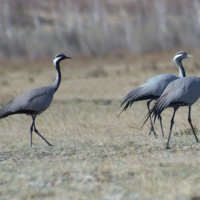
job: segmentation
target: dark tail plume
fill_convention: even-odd
[[[123,107],[121,111],[118,115],[119,116],[120,116],[122,112],[126,111],[128,108],[129,107],[131,107],[134,102],[139,100],[141,95],[141,88],[136,88],[138,89],[135,89],[128,93],[129,94],[125,96],[120,106],[120,108]]]
[[[149,119],[152,114],[154,117],[154,105],[146,115],[144,118],[144,122],[142,123],[141,128],[143,128],[143,127]],[[155,118],[154,121],[155,123]]]
[[[162,111],[162,109],[161,111],[158,107],[158,102],[156,102],[150,109],[150,110],[146,115],[144,119],[144,121],[141,126],[141,128],[144,126],[150,117],[151,115],[152,117],[154,124],[156,120],[160,115]]]
[[[14,113],[12,107],[11,109],[12,105],[11,107],[12,103],[12,101],[9,102],[9,103],[3,106],[0,110],[0,119],[3,118],[4,118],[15,113],[15,111]]]
[[[0,110],[0,119],[3,118],[7,117],[7,116],[11,115],[11,113],[3,108]]]

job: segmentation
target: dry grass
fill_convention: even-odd
[[[54,147],[50,148],[34,134],[34,149],[29,148],[29,128],[31,121],[27,116],[14,116],[0,120],[0,199],[103,199],[107,200],[130,199],[189,199],[200,196],[200,177],[199,166],[200,146],[195,141],[192,135],[187,130],[187,109],[181,109],[177,114],[173,137],[171,142],[172,150],[165,150],[166,137],[157,139],[147,134],[149,129],[148,125],[141,130],[139,128],[147,109],[145,103],[138,103],[131,109],[117,118],[119,104],[122,97],[132,88],[142,82],[148,77],[158,73],[169,72],[176,72],[174,68],[165,66],[174,65],[168,61],[171,55],[151,55],[144,58],[134,58],[128,57],[115,60],[111,57],[104,59],[76,59],[63,63],[62,71],[63,77],[62,83],[49,110],[38,117],[37,124],[39,129],[49,141],[53,143]],[[51,63],[47,62],[30,63],[26,68],[22,68],[24,61],[9,63],[0,63],[10,67],[1,68],[0,82],[1,86],[1,103],[22,92],[31,88],[46,84],[51,81],[55,73]],[[199,73],[195,64],[188,60],[186,65],[195,66],[186,68],[193,74]],[[163,116],[165,124],[165,133],[168,129],[169,117],[172,111],[168,110]],[[198,102],[193,111],[193,120],[198,129]],[[158,58],[163,58],[162,62]]]

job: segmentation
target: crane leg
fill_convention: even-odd
[[[33,122],[32,121],[32,126],[30,127],[33,127],[34,132],[44,140],[49,146],[54,146],[46,140],[39,132],[36,127],[35,122],[36,116],[32,116]],[[32,138],[31,139],[31,144],[32,142]],[[32,137],[32,133],[31,136]]]
[[[173,127],[175,114],[178,108],[174,108],[173,116],[172,116],[171,120],[170,129],[167,142],[166,147],[166,149],[170,149],[170,148],[169,144],[172,130]]]
[[[34,124],[34,129],[35,133],[39,135],[49,146],[54,146],[46,140],[39,132],[36,128]]]
[[[150,104],[152,100],[148,100],[150,101],[147,101],[147,106],[149,115],[151,128],[150,129],[149,135],[151,135],[152,131],[155,137],[156,139],[157,137],[157,133],[155,131],[153,124],[152,118],[150,112]]]
[[[160,124],[162,135],[164,138],[164,134],[162,122],[162,117],[160,115],[159,118]]]
[[[192,123],[191,116],[191,106],[189,106],[188,119],[188,121],[191,127],[193,133],[197,142],[199,142],[199,140],[196,134]]]
[[[30,128],[30,144],[32,148],[32,135],[34,123],[33,121],[32,124]]]

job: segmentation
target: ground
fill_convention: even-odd
[[[200,160],[200,144],[196,143],[187,123],[187,108],[180,109],[177,113],[172,137],[170,150],[165,149],[170,118],[172,110],[168,110],[163,113],[163,118],[165,137],[162,137],[157,122],[156,129],[159,135],[157,139],[148,134],[149,130],[149,123],[141,129],[140,127],[147,112],[145,102],[138,102],[130,109],[117,118],[120,111],[119,107],[121,100],[126,93],[153,75],[160,73],[178,73],[171,59],[175,51],[167,54],[136,56],[111,56],[100,58],[75,58],[61,62],[62,80],[61,85],[50,108],[38,117],[36,122],[39,130],[54,146],[49,148],[36,134],[33,138],[33,148],[30,147],[30,139],[29,130],[31,122],[30,117],[22,115],[11,116],[0,121],[0,199],[81,199],[127,200],[138,199],[175,199],[179,200],[200,199],[200,174],[199,170]],[[36,61],[13,60],[9,61],[1,61],[0,84],[1,84],[0,99],[2,105],[14,97],[29,89],[46,85],[52,81],[55,76],[55,71],[50,60]],[[198,59],[199,52],[191,52],[197,57],[184,62],[188,74],[199,75]],[[199,104],[197,101],[192,110],[192,118],[198,134]]]

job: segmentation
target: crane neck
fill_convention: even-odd
[[[186,76],[185,70],[182,64],[182,59],[177,60],[175,61],[179,69],[179,77],[183,78],[184,77]]]
[[[59,61],[55,63],[54,64],[56,68],[57,74],[56,73],[56,78],[53,83],[52,86],[54,88],[54,92],[56,92],[60,84],[61,80],[61,73],[60,68]]]

